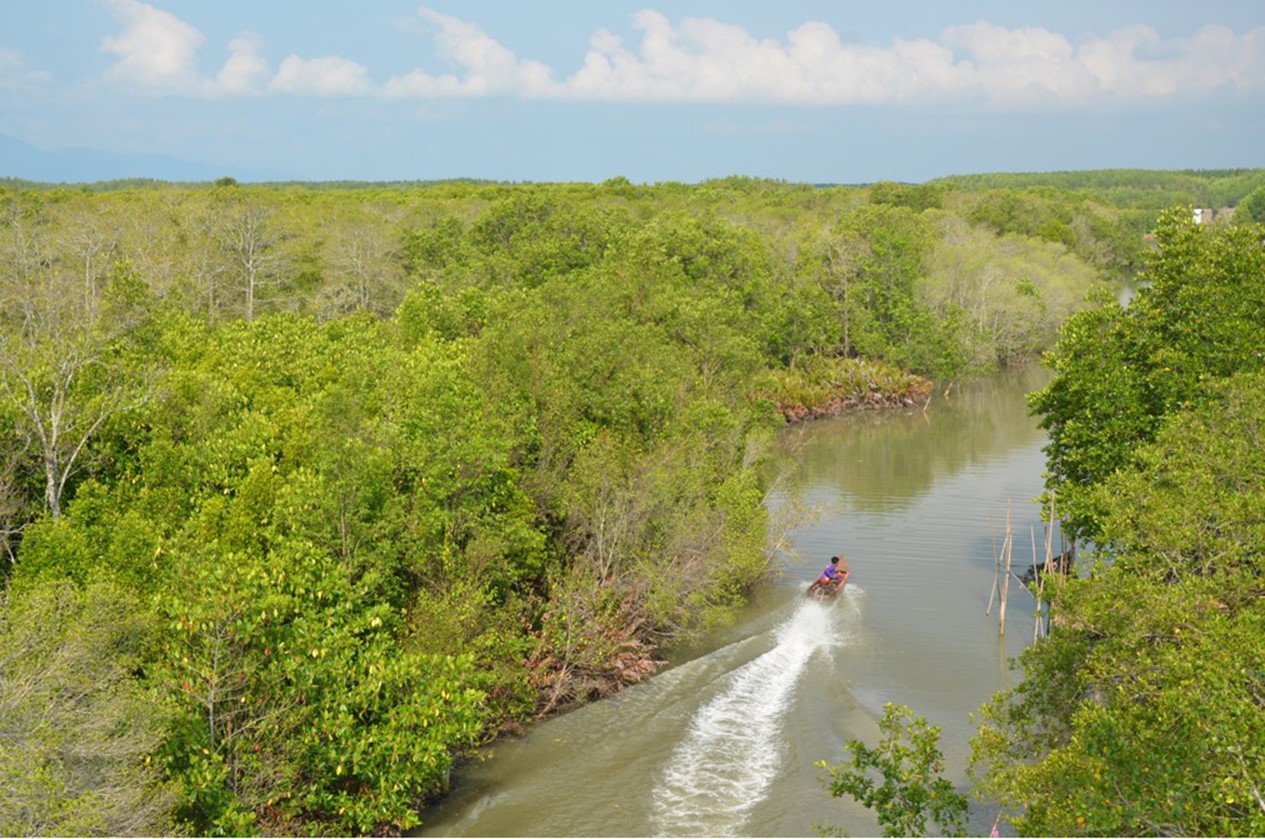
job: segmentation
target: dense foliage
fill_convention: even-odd
[[[172,818],[177,791],[153,760],[174,710],[131,675],[148,658],[147,641],[153,637],[152,617],[129,592],[104,580],[82,589],[68,582],[48,586],[21,598],[8,594],[0,614],[0,832],[7,836],[60,835],[164,835],[176,828]]]
[[[1128,228],[1108,210],[1079,208],[1055,220],[1079,232],[1073,244],[973,217],[974,196],[895,185],[822,189],[737,178],[700,184],[507,186],[473,182],[352,188],[133,185],[100,191],[2,190],[0,200],[0,516],[9,566],[0,632],[0,752],[36,769],[4,789],[13,832],[370,833],[414,826],[418,802],[444,785],[455,754],[535,716],[601,696],[653,673],[655,650],[724,621],[766,570],[761,450],[785,419],[853,405],[911,403],[927,394],[926,376],[957,379],[1040,353],[1098,276],[1128,261],[1111,257]],[[92,686],[62,710],[65,680]],[[74,608],[92,616],[90,626],[67,619]]]
[[[1071,320],[1052,359],[1058,375],[1033,401],[1050,431],[1050,494],[1078,536],[1095,546],[1093,573],[1046,585],[1055,615],[1051,635],[1024,653],[1025,681],[984,707],[972,767],[981,796],[997,803],[1021,833],[1035,835],[1260,835],[1265,829],[1265,521],[1265,460],[1262,456],[1262,419],[1265,415],[1265,230],[1259,226],[1199,227],[1183,212],[1162,217],[1141,293],[1125,310],[1113,301]]]

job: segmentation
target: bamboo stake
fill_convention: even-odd
[[[1050,517],[1045,529],[1045,560],[1047,565],[1052,561],[1053,531],[1054,526],[1053,511],[1053,507],[1051,506]]]
[[[1046,529],[1045,552],[1045,561],[1048,568],[1053,559],[1053,535],[1055,523],[1055,517],[1053,501],[1051,501]],[[1038,607],[1038,627],[1040,631],[1039,637],[1048,636],[1049,632],[1050,607],[1048,605],[1043,619]],[[1039,594],[1043,593],[1044,581],[1044,576],[1039,583],[1038,590]]]
[[[1006,534],[1002,551],[1005,555],[1005,574],[1002,579],[1002,586],[999,610],[999,636],[1004,636],[1005,628],[1005,615],[1011,566],[1011,550],[1012,542],[1011,519],[1011,503],[1008,498],[1007,506],[1006,527]]]
[[[988,605],[986,609],[986,616],[991,616],[991,611],[994,600],[998,592],[1000,572],[1000,555],[997,549],[995,527],[992,530],[992,542],[994,557],[995,572]]]
[[[1036,603],[1034,620],[1033,641],[1037,641],[1040,637],[1041,617],[1042,597],[1041,597],[1044,578],[1044,573],[1035,573],[1036,590],[1034,596]],[[1035,529],[1030,527],[1030,535],[1032,542],[1032,548],[1034,568],[1035,570],[1037,560],[1037,556],[1035,540]],[[1047,563],[1049,556],[1047,547]]]

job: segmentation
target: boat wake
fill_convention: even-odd
[[[788,619],[773,630],[775,643],[772,649],[733,671],[718,683],[718,693],[697,710],[682,741],[676,746],[656,788],[653,803],[653,823],[660,836],[735,835],[751,810],[764,796],[780,765],[783,721],[798,680],[815,653],[840,641],[830,605],[806,598]]]

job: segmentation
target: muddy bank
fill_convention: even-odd
[[[812,404],[776,404],[777,411],[790,423],[820,418],[837,416],[850,411],[924,406],[930,401],[934,385],[930,380],[920,379],[897,392],[877,390],[868,390],[861,392],[838,393],[823,402]]]

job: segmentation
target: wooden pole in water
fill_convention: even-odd
[[[1048,572],[1053,560],[1053,552],[1054,508],[1052,500],[1045,533],[1045,566]],[[1048,621],[1049,605],[1045,616],[1042,615],[1040,607],[1040,596],[1043,592],[1044,582],[1044,576],[1038,581],[1038,600],[1036,637],[1043,637],[1048,635]]]
[[[1036,584],[1036,590],[1034,596],[1036,603],[1034,623],[1034,631],[1033,638],[1034,642],[1040,638],[1041,613],[1042,599],[1041,595],[1044,576],[1045,575],[1034,570],[1034,581]],[[1035,529],[1030,527],[1030,535],[1032,542],[1033,564],[1035,570],[1037,566],[1037,551],[1035,541]],[[1048,548],[1047,550],[1047,562],[1048,560]]]
[[[1066,542],[1065,535],[1060,526],[1060,575],[1063,579],[1070,572],[1073,559]],[[1049,511],[1049,550],[1052,555],[1053,533],[1057,520],[1055,501],[1051,497]],[[1052,603],[1047,608],[1043,628],[1043,636],[1049,636],[1052,623]]]
[[[1053,557],[1052,551],[1053,543],[1053,528],[1054,524],[1053,517],[1053,508],[1051,507],[1050,519],[1046,526],[1045,537],[1045,561],[1047,565],[1052,561]]]
[[[991,611],[994,600],[998,592],[999,585],[1000,567],[1001,558],[997,548],[995,533],[995,528],[992,533],[995,571],[993,584],[990,593],[990,597],[986,611],[986,616],[991,616]]]
[[[1003,552],[1005,556],[1005,573],[1002,579],[999,612],[999,636],[1004,636],[1005,628],[1005,615],[1011,564],[1012,533],[1011,528],[1011,503],[1009,499],[1007,503],[1006,532],[1003,547]]]

